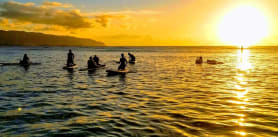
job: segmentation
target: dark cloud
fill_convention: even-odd
[[[81,15],[79,11],[77,10],[59,10],[54,8],[41,6],[35,6],[34,3],[24,3],[26,4],[10,1],[12,2],[4,2],[0,3],[0,17],[9,18],[7,19],[12,19],[29,22],[40,24],[58,25],[70,28],[86,28],[91,27],[91,23],[89,22],[87,17]],[[56,8],[59,4],[60,3],[48,3],[48,5],[50,4],[54,5],[56,4]]]

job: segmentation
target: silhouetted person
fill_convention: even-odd
[[[200,57],[197,58],[195,63],[198,64],[202,64],[203,63],[203,59],[201,55]]]
[[[125,70],[126,64],[127,66],[127,61],[125,57],[124,58],[124,54],[121,54],[120,63],[119,68],[118,66],[118,70]]]
[[[128,53],[130,59],[129,60],[129,61],[134,62],[136,61],[136,57],[133,55],[134,54]]]
[[[67,61],[67,66],[71,66],[74,65],[74,55],[70,49],[69,51]]]
[[[96,64],[96,65],[100,65],[99,62],[99,56],[98,58],[96,54],[93,59]]]
[[[88,64],[88,69],[92,69],[97,67],[97,65],[93,59],[94,58],[90,57],[87,64]]]
[[[25,65],[30,63],[30,60],[27,54],[24,54],[23,58],[24,59],[20,61],[20,64]]]

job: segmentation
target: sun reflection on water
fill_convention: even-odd
[[[245,50],[240,50],[238,51],[239,63],[237,64],[237,68],[242,71],[247,71],[251,69],[252,67],[253,66],[249,63],[250,51],[247,49],[243,49]]]
[[[250,69],[252,69],[252,65],[249,61],[250,53],[250,51],[246,49],[242,50],[239,50],[238,53],[238,60],[237,69],[239,70],[236,75],[235,78],[236,79],[235,84],[235,91],[231,92],[235,94],[235,96],[236,100],[229,101],[232,103],[239,106],[239,109],[243,111],[247,109],[246,105],[248,104],[248,97],[247,95],[249,91],[248,88],[247,83],[248,85],[247,79],[245,75],[249,72]],[[246,115],[241,112],[241,114],[239,111],[239,117],[235,122],[239,127],[240,128],[235,131],[235,134],[242,136],[246,136],[248,134],[244,129],[245,126],[247,126],[246,119]]]

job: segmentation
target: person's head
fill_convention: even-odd
[[[128,55],[131,55],[131,53],[128,53]]]
[[[92,56],[90,56],[89,59],[92,60]]]
[[[70,48],[69,53],[72,53],[72,50]]]
[[[121,57],[124,57],[124,54],[122,52]]]
[[[97,55],[94,55],[95,58]]]

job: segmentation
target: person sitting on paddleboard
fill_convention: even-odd
[[[29,64],[30,62],[30,60],[27,54],[24,54],[23,58],[24,59],[20,61],[20,64]]]
[[[71,66],[74,65],[74,55],[71,50],[69,50],[67,62],[67,66]]]
[[[127,66],[127,62],[126,58],[125,58],[123,53],[122,52],[120,60],[120,64],[118,68],[118,70],[125,70],[126,64]]]
[[[136,59],[134,55],[130,53],[128,53],[130,60],[128,61],[135,62],[136,60]]]
[[[203,63],[203,59],[202,56],[198,57],[196,60],[196,64],[202,64]]]
[[[88,64],[88,69],[92,69],[97,67],[96,63],[95,62],[92,57],[90,57],[87,64]]]
[[[99,57],[96,56],[98,55],[94,55],[94,58],[93,59],[96,64],[96,65],[100,65],[99,62]]]

